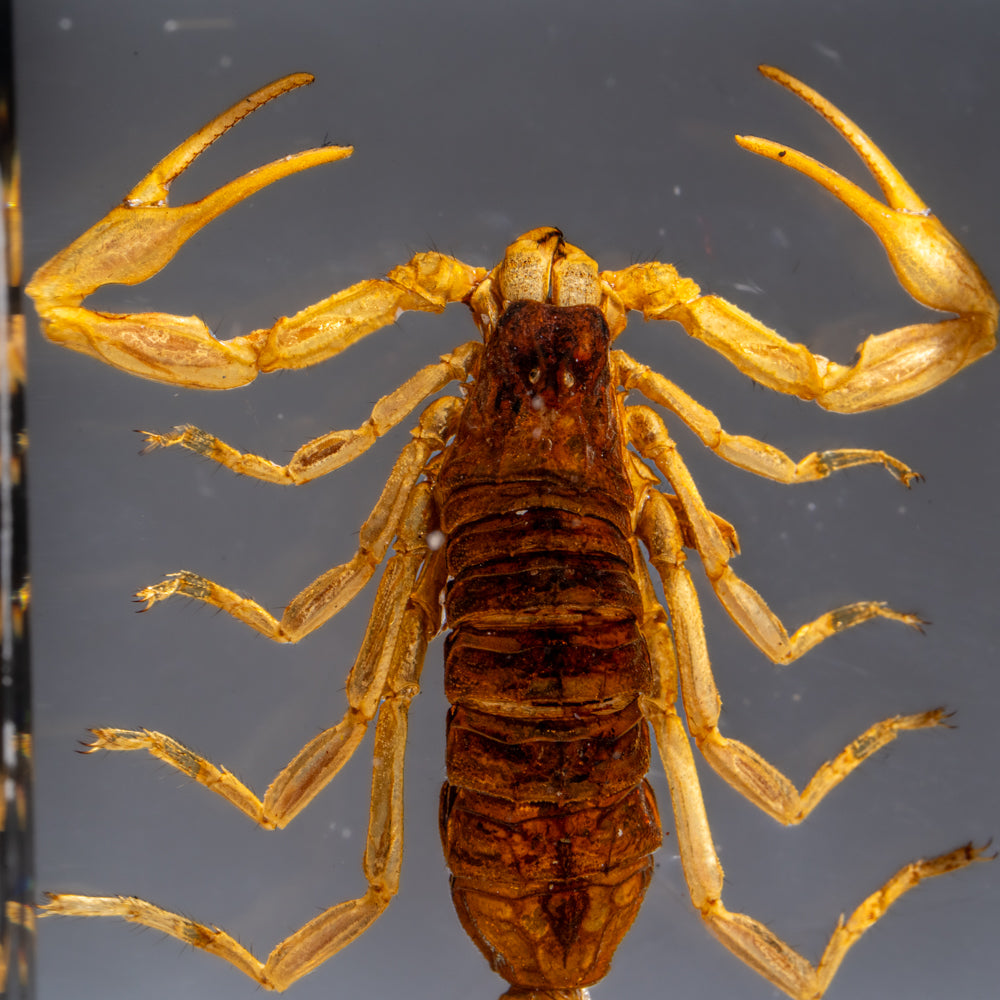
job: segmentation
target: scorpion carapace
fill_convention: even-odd
[[[259,960],[225,931],[135,898],[52,894],[42,913],[119,917],[166,932],[226,960],[267,989],[286,989],[372,926],[397,891],[402,860],[402,784],[408,713],[429,643],[446,617],[447,771],[439,822],[459,919],[520,1000],[579,1000],[602,977],[641,903],[662,833],[647,772],[652,731],[670,790],[676,842],[692,902],[711,932],[739,959],[797,1000],[819,1000],[849,949],[897,898],[924,880],[986,858],[973,844],[906,865],[837,925],[814,966],[752,916],[729,911],[690,743],[738,793],[782,824],[799,823],[865,759],[906,731],[935,728],[946,718],[941,708],[877,721],[818,770],[802,791],[748,745],[725,735],[698,602],[686,561],[693,551],[721,604],[750,640],[775,663],[790,663],[828,636],[877,617],[919,628],[922,619],[869,599],[829,611],[791,633],[730,564],[739,547],[734,528],[706,507],[661,417],[646,405],[625,405],[625,392],[639,393],[687,425],[717,456],[744,470],[787,484],[821,479],[843,468],[875,463],[909,486],[917,473],[884,451],[830,448],[795,461],[770,444],[724,430],[715,416],[667,378],[611,347],[632,309],[649,319],[674,320],[761,385],[846,413],[890,405],[926,392],[994,348],[999,306],[974,262],[867,136],[823,97],[778,69],[761,69],[826,117],[859,154],[883,190],[884,203],[810,158],[768,139],[737,137],[741,145],[816,180],[873,228],[904,287],[920,302],[953,316],[869,336],[849,367],[814,354],[659,262],[606,271],[549,227],[519,237],[491,272],[436,252],[421,253],[380,280],[363,281],[265,329],[220,343],[197,317],[91,312],[81,302],[101,284],[143,281],[166,263],[198,228],[276,178],[350,155],[350,148],[330,147],[295,154],[246,175],[192,205],[170,206],[168,186],[210,143],[259,105],[312,79],[303,73],[277,81],[232,107],[166,156],[117,208],[37,272],[29,286],[49,338],[138,375],[189,387],[232,388],[270,371],[322,362],[411,309],[439,312],[452,302],[468,305],[484,341],[463,344],[380,400],[361,427],[326,433],[301,447],[286,465],[238,450],[194,426],[147,434],[148,448],[181,445],[242,474],[278,484],[303,484],[350,462],[453,381],[463,388],[426,404],[360,536],[356,555],[308,585],[276,619],[262,605],[194,572],[180,571],[138,592],[147,607],[176,594],[207,602],[277,642],[297,642],[355,598],[388,553],[365,636],[346,683],[347,708],[340,722],[308,742],[260,797],[228,771],[155,730],[94,729],[90,749],[145,750],[223,797],[264,828],[285,827],[334,776],[375,724],[372,800],[363,864],[366,892],[320,913]],[[663,583],[663,603],[652,587],[648,564]]]

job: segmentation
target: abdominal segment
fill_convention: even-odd
[[[453,577],[445,607],[452,633],[446,646],[446,689],[450,702],[447,742],[448,779],[441,794],[441,832],[459,919],[497,972],[517,987],[558,989],[587,986],[605,977],[614,951],[636,915],[652,873],[651,855],[662,839],[653,793],[644,778],[650,759],[649,734],[637,700],[650,686],[649,654],[637,624],[638,596],[630,570],[628,547],[617,527],[602,519],[551,508],[523,511],[516,521],[504,515],[457,528],[448,541]],[[495,546],[475,541],[501,538],[499,558]]]

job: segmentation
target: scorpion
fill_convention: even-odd
[[[296,642],[326,622],[358,594],[385,560],[366,633],[346,683],[347,710],[340,722],[308,742],[260,797],[230,773],[163,733],[115,728],[95,728],[87,750],[146,751],[224,798],[264,828],[283,828],[329,783],[374,727],[374,766],[362,896],[328,908],[259,959],[226,932],[133,897],[50,894],[42,915],[112,916],[155,928],[229,962],[266,989],[284,990],[369,929],[397,892],[403,852],[403,768],[408,716],[429,642],[446,626],[447,779],[441,794],[440,827],[458,919],[508,986],[507,1000],[582,1000],[606,972],[644,897],[663,832],[648,780],[653,735],[669,786],[679,854],[692,903],[713,935],[741,961],[796,1000],[821,998],[850,948],[896,899],[926,879],[990,858],[973,843],[906,865],[837,924],[818,963],[811,963],[752,916],[728,910],[723,901],[723,874],[706,816],[691,744],[734,789],[781,824],[799,824],[853,769],[902,733],[944,725],[942,708],[878,721],[819,769],[802,791],[749,746],[721,733],[720,706],[686,553],[695,552],[720,603],[752,643],[777,664],[790,664],[826,638],[877,617],[920,628],[921,618],[870,600],[839,607],[791,632],[729,564],[739,547],[734,527],[707,508],[658,411],[625,402],[635,392],[685,424],[719,458],[751,473],[789,484],[817,480],[851,466],[879,464],[906,487],[919,477],[883,451],[840,447],[795,460],[766,442],[724,431],[715,415],[664,376],[612,347],[633,309],[647,320],[674,321],[760,385],[845,413],[894,405],[926,392],[993,350],[999,306],[979,268],[864,132],[819,94],[777,68],[759,69],[823,116],[850,144],[879,184],[882,202],[824,165],[778,142],[738,135],[738,144],[813,179],[874,229],[902,286],[920,303],[953,316],[868,336],[850,365],[839,364],[785,338],[662,262],[605,271],[552,226],[522,234],[490,272],[438,252],[421,252],[383,278],[363,281],[266,328],[219,342],[198,317],[90,311],[81,302],[105,283],[141,283],[162,268],[201,226],[277,179],[352,155],[351,147],[322,146],[262,166],[192,204],[169,205],[169,185],[218,137],[265,102],[313,80],[307,73],[284,77],[248,96],[175,148],[103,219],[36,272],[28,288],[49,339],[138,376],[196,389],[235,389],[263,373],[324,362],[409,310],[440,312],[453,302],[467,305],[482,338],[453,349],[380,400],[359,428],[326,433],[300,447],[285,465],[242,451],[191,425],[146,435],[148,448],[182,446],[238,473],[276,484],[303,484],[350,463],[426,402],[347,563],[321,574],[276,618],[255,601],[190,571],[177,572],[136,594],[146,608],[178,594],[208,603],[276,642]],[[662,583],[662,604],[648,567]]]

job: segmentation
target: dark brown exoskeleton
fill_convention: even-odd
[[[513,242],[492,272],[433,251],[261,329],[220,343],[198,317],[92,311],[81,302],[101,285],[144,281],[166,263],[199,227],[279,177],[351,155],[345,146],[304,151],[259,168],[189,206],[169,205],[168,186],[207,146],[256,107],[312,79],[301,73],[276,81],[230,108],[172,151],[103,219],[40,269],[28,287],[49,338],[140,376],[198,389],[244,386],[262,372],[307,366],[330,358],[408,310],[439,312],[452,302],[468,305],[485,344],[463,343],[380,400],[361,427],[328,432],[304,444],[284,466],[236,449],[192,426],[147,435],[148,447],[183,446],[245,475],[280,484],[303,484],[349,463],[454,381],[468,394],[438,397],[422,411],[349,560],[307,585],[276,619],[262,605],[194,572],[182,571],[137,592],[147,607],[178,594],[209,603],[277,642],[297,642],[354,599],[388,554],[364,639],[346,682],[347,709],[339,722],[306,743],[260,797],[226,770],[155,730],[94,729],[90,749],[144,750],[207,786],[265,828],[284,827],[331,781],[374,726],[375,750],[363,896],[329,906],[259,959],[223,930],[133,897],[54,894],[42,913],[118,917],[163,931],[224,959],[267,989],[283,990],[336,954],[375,923],[398,889],[403,853],[403,779],[409,702],[415,697],[428,643],[441,628],[441,593],[447,617],[448,779],[442,795],[441,829],[460,921],[520,1000],[580,1000],[607,969],[641,902],[662,832],[646,773],[652,732],[669,786],[677,848],[692,902],[711,932],[742,961],[797,1000],[819,1000],[849,949],[898,897],[926,879],[986,858],[973,844],[904,866],[836,927],[815,966],[751,916],[728,910],[691,746],[740,794],[782,824],[800,823],[862,761],[905,731],[938,727],[946,717],[941,708],[877,721],[818,770],[802,791],[749,746],[719,731],[720,705],[686,553],[694,553],[721,604],[752,643],[776,663],[790,663],[832,634],[879,616],[919,628],[920,618],[868,600],[837,608],[789,633],[759,594],[731,570],[735,530],[706,507],[661,417],[645,405],[624,405],[625,391],[643,395],[689,427],[714,454],[739,468],[787,484],[817,480],[849,466],[879,463],[906,486],[917,474],[883,451],[849,448],[813,452],[796,462],[771,444],[725,431],[714,414],[665,377],[611,346],[634,309],[647,319],[675,321],[761,385],[846,413],[887,406],[926,392],[994,349],[999,305],[974,262],[867,136],[823,97],[777,68],[761,69],[819,111],[852,145],[879,182],[884,203],[793,148],[760,138],[737,137],[741,145],[817,180],[874,229],[904,287],[921,303],[953,315],[868,336],[849,366],[812,353],[658,261],[606,272],[553,228],[534,229]],[[663,583],[663,604],[652,588],[647,560]]]
[[[655,799],[644,777],[650,762],[649,735],[638,700],[652,688],[648,648],[638,626],[643,607],[634,579],[630,546],[631,490],[624,466],[621,403],[610,373],[610,334],[602,313],[592,305],[565,307],[521,300],[508,307],[488,343],[459,427],[437,481],[450,577],[447,596],[446,692],[450,702],[447,748],[448,781],[442,792],[441,827],[454,901],[463,925],[498,972],[519,989],[587,986],[603,978],[618,943],[638,912],[661,837]]]

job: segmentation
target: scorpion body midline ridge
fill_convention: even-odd
[[[660,845],[660,825],[653,794],[644,778],[650,762],[650,737],[637,700],[652,686],[649,654],[638,624],[642,602],[632,573],[619,409],[609,370],[610,335],[599,309],[518,302],[506,311],[489,342],[458,433],[437,480],[451,581],[444,606],[450,634],[444,671],[448,698],[447,781],[442,792],[441,830],[458,917],[495,969],[517,988],[563,989],[591,985],[604,977],[616,946],[634,919],[652,873],[651,853]],[[570,465],[548,474],[538,457],[555,449],[567,449]]]

